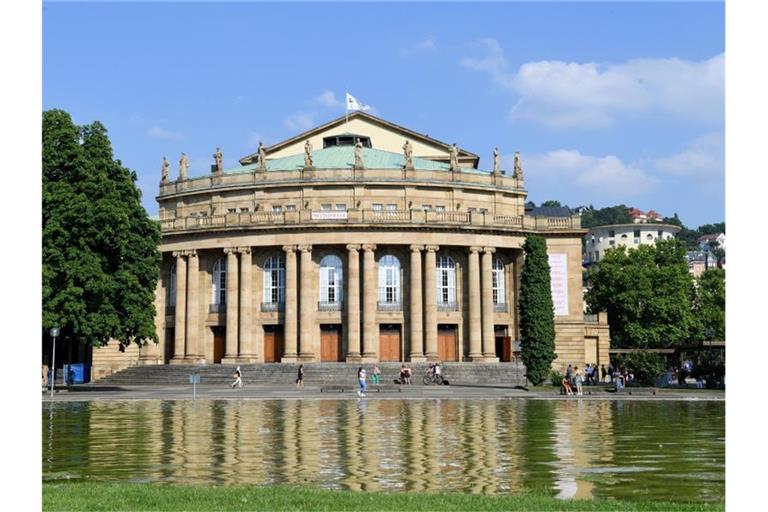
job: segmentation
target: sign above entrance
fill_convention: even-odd
[[[346,210],[327,211],[323,210],[324,211],[312,211],[311,214],[312,220],[344,220],[348,219],[348,215]]]
[[[549,258],[551,285],[551,291],[554,308],[554,314],[557,316],[564,316],[568,315],[567,255],[563,252],[558,254],[548,254]]]

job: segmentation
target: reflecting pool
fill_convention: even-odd
[[[563,498],[700,500],[717,501],[724,499],[725,461],[725,402],[704,401],[536,400],[428,400],[367,399],[361,400],[167,401],[48,402],[43,404],[43,479],[48,481],[73,480],[187,483],[217,485],[247,484],[251,485],[300,484],[335,489],[405,491],[456,491],[490,494],[538,490]]]

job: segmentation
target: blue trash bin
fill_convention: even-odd
[[[90,365],[83,363],[79,363],[75,364],[69,365],[72,369],[74,373],[73,383],[80,384],[89,382],[89,375]]]

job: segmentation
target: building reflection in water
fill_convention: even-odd
[[[215,485],[271,485],[284,483],[361,491],[456,491],[487,494],[543,491],[565,498],[622,497],[624,483],[640,482],[652,468],[631,466],[633,451],[671,460],[680,458],[669,439],[670,449],[654,452],[648,426],[620,421],[622,443],[616,443],[616,403],[611,401],[489,400],[364,400],[187,401],[85,402],[77,404],[45,404],[43,416],[43,478],[149,481]],[[714,419],[706,422],[706,412],[678,415],[674,433],[679,437],[705,423],[712,440],[699,437],[698,444],[711,462],[698,464],[712,488],[706,493],[688,489],[688,495],[712,500],[724,486],[724,425],[717,404],[712,408]],[[697,475],[692,474],[689,480],[679,479],[675,485],[697,485]],[[658,421],[651,412],[638,411],[647,421]],[[618,468],[616,451],[620,449],[624,466]],[[666,470],[676,464],[659,463],[655,465]],[[663,475],[653,474],[652,478],[670,480]],[[632,442],[640,438],[647,446]],[[646,434],[637,437],[640,426]]]

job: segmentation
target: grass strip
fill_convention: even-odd
[[[573,500],[565,501],[549,496],[530,494],[493,496],[457,493],[409,493],[338,491],[304,487],[280,486],[263,487],[243,486],[204,486],[124,483],[43,483],[43,510],[48,511],[242,511],[258,510],[281,511],[398,511],[591,511],[702,511],[707,512],[724,510],[724,503],[665,502],[653,500]]]

